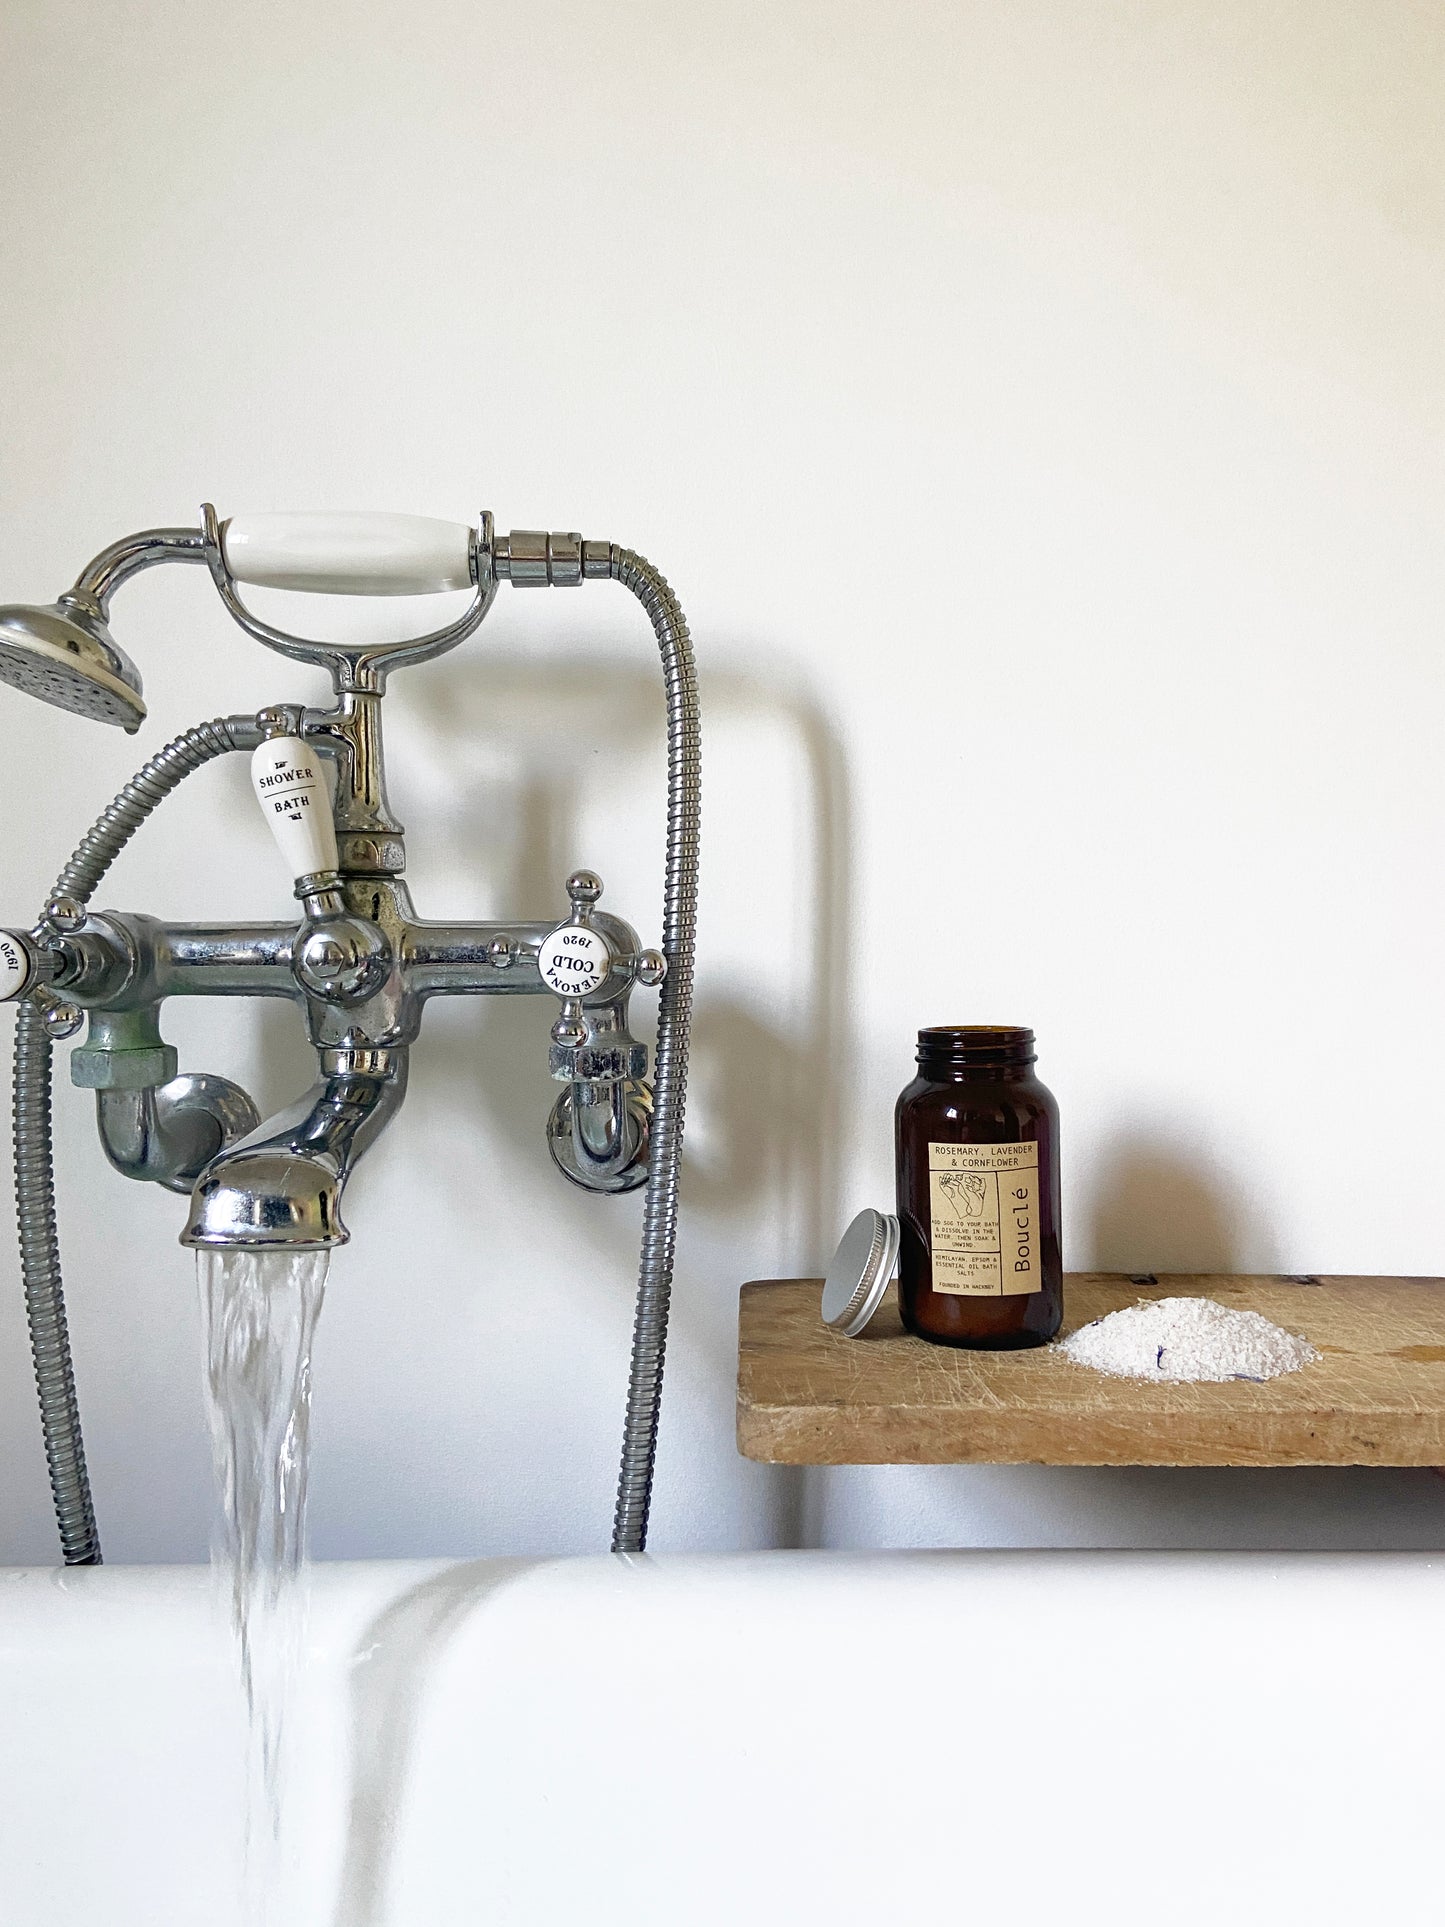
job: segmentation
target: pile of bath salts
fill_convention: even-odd
[[[1174,1382],[1226,1381],[1234,1379],[1267,1380],[1296,1370],[1318,1358],[1316,1347],[1253,1311],[1230,1310],[1212,1300],[1196,1297],[1168,1297],[1136,1304],[1089,1323],[1062,1342],[1059,1349],[1074,1362],[1111,1376]]]

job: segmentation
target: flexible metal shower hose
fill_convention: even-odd
[[[82,1437],[64,1300],[56,1217],[51,1122],[52,1046],[41,1011],[26,1002],[18,1012],[13,1081],[15,1189],[23,1281],[46,1455],[65,1564],[99,1565],[101,1554]],[[185,777],[222,753],[253,746],[258,732],[249,717],[209,721],[184,732],[146,763],[98,818],[63,869],[50,894],[86,903],[113,862],[146,818]]]
[[[652,1488],[675,1246],[679,1170],[682,1146],[694,962],[700,819],[700,730],[695,667],[686,619],[667,581],[644,557],[613,545],[610,575],[637,596],[651,620],[661,653],[666,689],[668,749],[668,800],[663,945],[668,967],[661,992],[657,1030],[650,1154],[623,1446],[612,1546],[614,1552],[641,1552],[645,1547]]]

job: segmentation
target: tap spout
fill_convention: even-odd
[[[323,1077],[298,1103],[216,1158],[196,1181],[182,1244],[197,1248],[330,1249],[348,1241],[349,1234],[340,1216],[341,1194],[352,1167],[398,1110],[405,1092],[409,1056],[405,1049],[328,1050],[321,1054]]]

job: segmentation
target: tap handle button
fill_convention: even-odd
[[[554,1044],[573,1051],[583,1046],[587,1039],[587,1027],[581,1012],[581,1005],[569,998],[564,1000],[561,1013],[553,1025],[550,1035]]]
[[[31,991],[28,1001],[40,1011],[47,1035],[53,1040],[60,1041],[76,1034],[84,1024],[84,1012],[79,1006],[59,996],[45,985],[38,985]]]
[[[60,895],[51,898],[46,905],[42,919],[45,929],[57,936],[73,935],[84,927],[87,917],[86,909],[79,900],[71,896]]]
[[[589,995],[601,986],[614,966],[609,945],[599,931],[586,925],[569,921],[559,926],[539,945],[537,956],[538,970],[544,984],[559,996],[575,999]]]
[[[319,755],[305,740],[293,735],[275,735],[262,742],[253,755],[250,769],[256,797],[294,880],[324,872],[335,872],[338,866],[338,851],[330,797]]]
[[[19,1001],[31,989],[38,976],[38,950],[33,939],[19,930],[0,930],[0,1001]]]
[[[574,917],[581,921],[586,921],[589,914],[603,893],[604,885],[596,873],[581,868],[569,876],[566,886]]]
[[[667,959],[663,952],[654,948],[646,948],[639,952],[635,960],[637,980],[647,987],[656,987],[662,985],[667,973]]]

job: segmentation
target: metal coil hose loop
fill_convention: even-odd
[[[39,1010],[27,1003],[19,1009],[15,1044],[13,1095],[15,1195],[25,1301],[47,1464],[65,1564],[96,1565],[102,1557],[84,1450],[64,1298],[56,1215],[51,1121],[53,1046]],[[95,822],[59,875],[49,897],[70,896],[85,904],[128,841],[163,799],[188,775],[222,753],[247,746],[233,736],[232,719],[216,719],[187,730],[142,766]]]
[[[700,823],[700,729],[695,664],[685,616],[665,578],[640,555],[612,546],[611,575],[638,598],[651,621],[660,649],[666,689],[668,757],[667,837],[662,948],[669,964],[660,995],[655,1056],[652,1131],[622,1456],[611,1550],[638,1553],[645,1549],[654,1470],[674,1258],[694,966]]]

